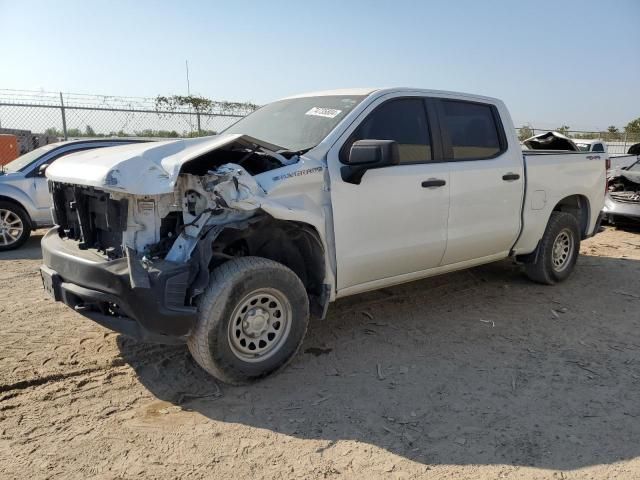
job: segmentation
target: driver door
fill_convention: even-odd
[[[439,154],[439,142],[432,142],[430,123],[434,124],[435,110],[430,112],[430,102],[420,96],[400,97],[386,96],[370,105],[329,152],[328,161],[330,172],[336,254],[338,295],[363,291],[402,281],[402,277],[439,266],[446,248],[449,199],[449,168],[447,163],[433,162]],[[398,145],[400,164],[366,171],[358,185],[343,181],[339,170],[354,141],[365,140],[395,140]]]

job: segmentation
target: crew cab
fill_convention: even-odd
[[[574,142],[580,151],[604,153],[608,153],[607,144],[601,140],[573,139]]]
[[[105,138],[103,139],[86,139],[65,141],[46,145],[27,153],[0,167],[0,251],[12,250],[18,248],[28,240],[32,229],[52,226],[51,200],[44,172],[52,163],[65,156],[85,150],[126,144],[139,141],[134,139],[116,138]]]
[[[502,101],[477,95],[405,88],[341,90],[293,96],[264,106],[217,136],[118,147],[79,154],[57,162],[47,170],[57,226],[43,237],[43,284],[52,297],[104,326],[147,342],[186,342],[195,360],[210,374],[228,383],[245,383],[277,371],[292,358],[300,346],[311,315],[323,318],[330,302],[349,295],[510,258],[524,266],[525,273],[536,282],[551,284],[567,279],[575,266],[581,240],[597,232],[605,191],[605,158],[592,152],[522,151],[508,111]]]

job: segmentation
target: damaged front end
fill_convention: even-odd
[[[608,180],[607,194],[605,198],[605,205],[603,209],[603,213],[608,221],[615,224],[625,224],[640,225],[640,164],[636,163],[627,170],[619,170],[613,173]]]
[[[317,224],[322,224],[323,168],[320,164],[244,136],[234,136],[224,142],[212,138],[213,148],[202,148],[202,142],[195,141],[182,151],[181,159],[172,164],[157,146],[137,150],[135,156],[117,161],[101,172],[102,178],[78,183],[58,169],[49,173],[56,227],[43,238],[43,282],[52,295],[86,316],[112,329],[140,339],[160,343],[184,341],[196,319],[196,299],[207,287],[211,270],[233,256],[262,254],[283,262],[303,277],[312,296],[326,297],[323,243],[314,229],[278,220],[273,215],[282,210],[292,213],[300,202],[314,215],[308,204],[316,205]],[[286,186],[299,176],[300,171],[313,172],[313,181],[306,180],[308,194]],[[132,176],[131,166],[148,168],[138,173],[139,183]],[[275,176],[267,173],[280,168],[284,173]],[[155,185],[148,183],[152,171],[156,177]],[[276,198],[279,189],[286,193],[283,200]],[[176,151],[176,145],[167,144],[167,151]],[[270,175],[259,184],[257,179],[260,175]],[[312,263],[313,272],[308,271],[307,263]],[[265,186],[275,195],[271,198]]]

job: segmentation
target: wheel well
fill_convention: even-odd
[[[250,224],[243,228],[227,228],[220,234],[212,244],[213,254],[210,268],[214,268],[231,258],[239,256],[258,256],[279,262],[291,269],[300,278],[308,293],[313,313],[318,313],[318,307],[322,312],[329,297],[324,284],[325,272],[325,264],[324,249],[318,233],[316,229],[304,223],[278,220],[265,216],[258,221]]]
[[[35,227],[34,223],[25,207],[18,201],[13,198],[1,195],[0,196],[0,201],[11,203],[22,209],[26,214],[29,219],[29,221],[31,224],[32,228],[36,228]]]
[[[588,233],[589,220],[590,216],[590,208],[588,199],[582,195],[573,195],[565,198],[558,202],[552,211],[556,211],[570,213],[578,220],[582,239],[586,238]]]

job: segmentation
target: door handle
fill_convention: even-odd
[[[442,179],[440,179],[432,178],[422,182],[421,185],[424,188],[440,187],[446,185],[446,181]]]
[[[502,176],[502,179],[505,181],[514,181],[519,179],[520,178],[520,174],[510,172]]]

